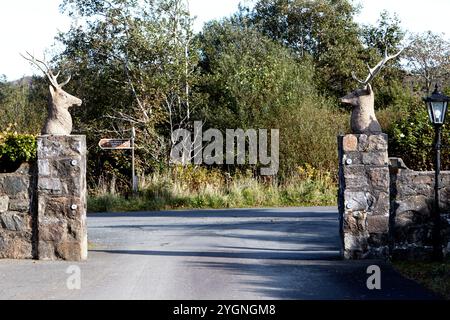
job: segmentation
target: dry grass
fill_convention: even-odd
[[[337,187],[331,174],[322,172],[309,166],[296,169],[297,173],[282,183],[254,178],[251,172],[236,173],[233,177],[218,170],[209,170],[202,167],[177,167],[170,171],[162,173],[156,173],[150,176],[142,177],[140,181],[140,191],[137,197],[126,198],[115,193],[107,192],[111,188],[105,187],[100,188],[89,198],[88,207],[90,212],[155,210],[172,209],[217,208],[232,208],[255,207],[329,205],[334,205],[336,201]]]

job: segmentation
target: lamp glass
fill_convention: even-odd
[[[434,101],[428,103],[428,111],[430,119],[431,122],[436,125],[440,125],[444,124],[445,118],[446,118],[447,106],[448,103],[443,101]]]

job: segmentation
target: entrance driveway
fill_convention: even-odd
[[[399,276],[389,265],[379,261],[341,261],[339,254],[338,214],[336,208],[284,208],[280,209],[257,209],[186,211],[103,214],[90,215],[88,220],[90,249],[88,262],[80,263],[0,260],[0,299],[248,299],[432,299],[433,295],[415,283]],[[367,290],[367,267],[374,264],[380,265],[382,273],[382,291]],[[69,290],[66,284],[68,277],[67,268],[73,265],[81,271],[81,290]]]

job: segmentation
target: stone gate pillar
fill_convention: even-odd
[[[361,259],[387,257],[389,245],[389,213],[390,209],[388,141],[387,135],[383,134],[369,135],[359,134],[350,134],[338,137],[339,159],[339,195],[338,199],[340,220],[340,227],[342,243],[342,254],[345,259]]]
[[[65,260],[78,261],[87,259],[86,190],[86,143],[85,136],[74,136],[44,136],[38,137],[38,205],[37,211],[38,237],[38,259],[43,260]]]

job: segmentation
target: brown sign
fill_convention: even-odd
[[[125,150],[132,149],[131,146],[131,140],[127,139],[101,139],[99,143],[99,147],[104,150]]]

